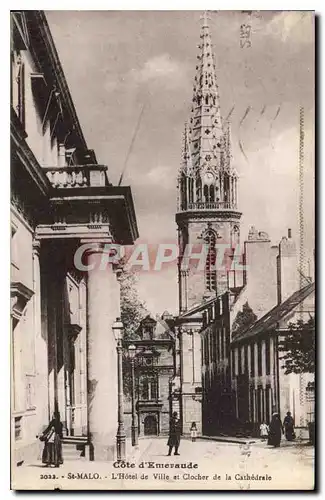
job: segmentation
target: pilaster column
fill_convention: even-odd
[[[272,391],[271,404],[270,408],[272,411],[272,409],[275,404],[275,390],[276,392],[275,382],[276,380],[274,372],[274,338],[270,336],[270,369],[271,383]]]
[[[264,340],[262,340],[262,384],[264,390],[266,387],[266,341]]]
[[[251,344],[248,344],[247,353],[248,360],[247,364],[248,366],[248,374],[249,394],[248,398],[249,414],[249,421],[251,421],[253,405],[253,403],[251,395],[251,378],[252,380],[251,373]]]
[[[48,403],[48,358],[47,335],[42,336],[41,307],[41,275],[40,262],[41,242],[38,240],[34,240],[32,245],[33,251],[33,292],[34,290],[33,301],[34,331],[34,355],[35,357],[34,366],[36,378],[35,382],[38,388],[35,392],[37,399],[34,403],[37,409],[38,421],[39,428],[47,424],[48,420]]]
[[[33,288],[34,294],[33,298],[34,320],[34,340],[40,337],[41,333],[41,302],[40,279],[40,250],[41,244],[39,240],[34,240],[32,245],[33,253]],[[36,353],[34,348],[34,354],[37,359]]]
[[[116,343],[112,327],[113,323],[120,314],[120,289],[118,280],[112,264],[107,261],[107,251],[102,243],[95,243],[85,253],[89,268],[87,278],[87,325],[88,329],[87,348],[88,390],[88,430],[91,441],[90,459],[97,460],[113,460],[115,456],[115,439],[117,428],[117,413],[118,405],[117,382],[117,364]]]
[[[254,351],[254,368],[255,384],[255,389],[257,389],[258,382],[257,384],[258,376],[258,346],[256,341],[253,345]]]

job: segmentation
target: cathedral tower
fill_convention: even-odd
[[[240,233],[239,225],[241,214],[237,209],[237,175],[232,163],[230,132],[229,120],[222,120],[216,73],[216,68],[207,17],[205,13],[201,29],[198,59],[193,91],[192,107],[189,121],[185,125],[183,140],[182,159],[178,180],[178,205],[176,217],[178,232],[180,255],[178,267],[179,281],[179,308],[181,314],[205,299],[221,294],[229,288],[229,273],[231,257],[239,243]],[[190,266],[185,266],[184,252],[187,245],[187,249],[192,248],[192,254],[205,250],[206,254],[204,269],[198,269],[198,260],[190,262]],[[218,253],[223,247],[230,258],[224,257],[222,266],[216,263],[221,257]]]

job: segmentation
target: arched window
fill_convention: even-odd
[[[206,261],[205,272],[205,285],[207,290],[211,291],[216,290],[216,272],[215,268],[216,260],[216,237],[214,232],[210,230],[206,234],[204,240],[205,244],[208,245],[208,249]]]
[[[196,181],[196,199],[199,203],[202,199],[202,183],[200,178],[199,177]]]
[[[213,185],[210,185],[210,191],[209,196],[210,194],[209,198],[210,198],[209,200],[210,202],[214,202],[215,200],[215,189]]]
[[[226,203],[230,200],[229,191],[229,176],[226,174],[224,177],[224,200]]]
[[[183,173],[181,179],[181,201],[183,208],[186,208],[187,206],[187,194],[186,177]]]
[[[231,238],[232,248],[234,248],[239,245],[240,241],[240,233],[239,228],[238,226],[234,226],[232,231],[231,234]]]
[[[208,105],[209,103],[208,95],[206,95],[205,100],[205,104]]]
[[[189,178],[189,202],[192,203],[193,203],[194,189],[194,182],[193,178]]]
[[[205,202],[208,203],[209,201],[209,186],[205,185],[204,188],[204,194]]]
[[[215,186],[213,185],[207,186],[209,185],[205,185],[204,188],[204,195],[205,201],[206,203],[210,203],[215,201]]]

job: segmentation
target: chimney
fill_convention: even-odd
[[[278,302],[279,304],[286,300],[292,294],[299,289],[299,281],[298,262],[295,242],[292,238],[292,234],[291,229],[288,229],[288,238],[283,237],[279,245],[279,253],[277,259]]]

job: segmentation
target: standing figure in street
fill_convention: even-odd
[[[197,431],[196,422],[192,422],[190,431],[191,435],[191,438],[192,442],[195,442],[197,437]]]
[[[269,431],[269,427],[264,421],[260,426],[260,436],[263,441],[268,437]]]
[[[63,424],[60,420],[60,415],[58,411],[55,411],[51,420],[48,426],[44,431],[40,437],[40,440],[45,442],[43,451],[42,456],[42,463],[48,467],[54,465],[54,467],[59,467],[62,463],[63,465],[62,450]]]
[[[287,412],[286,416],[283,422],[283,424],[285,432],[285,436],[287,440],[287,441],[291,441],[295,439],[294,424],[294,420],[292,416],[291,417],[291,412]]]
[[[174,412],[173,414],[170,422],[169,437],[167,445],[169,446],[169,449],[168,456],[170,456],[172,452],[173,446],[175,449],[174,455],[179,455],[178,450],[180,444],[181,432],[181,425],[177,412]]]
[[[283,426],[280,417],[278,413],[273,413],[271,421],[269,426],[268,445],[274,446],[275,447],[279,447],[280,445],[281,439],[281,435],[283,432]]]

